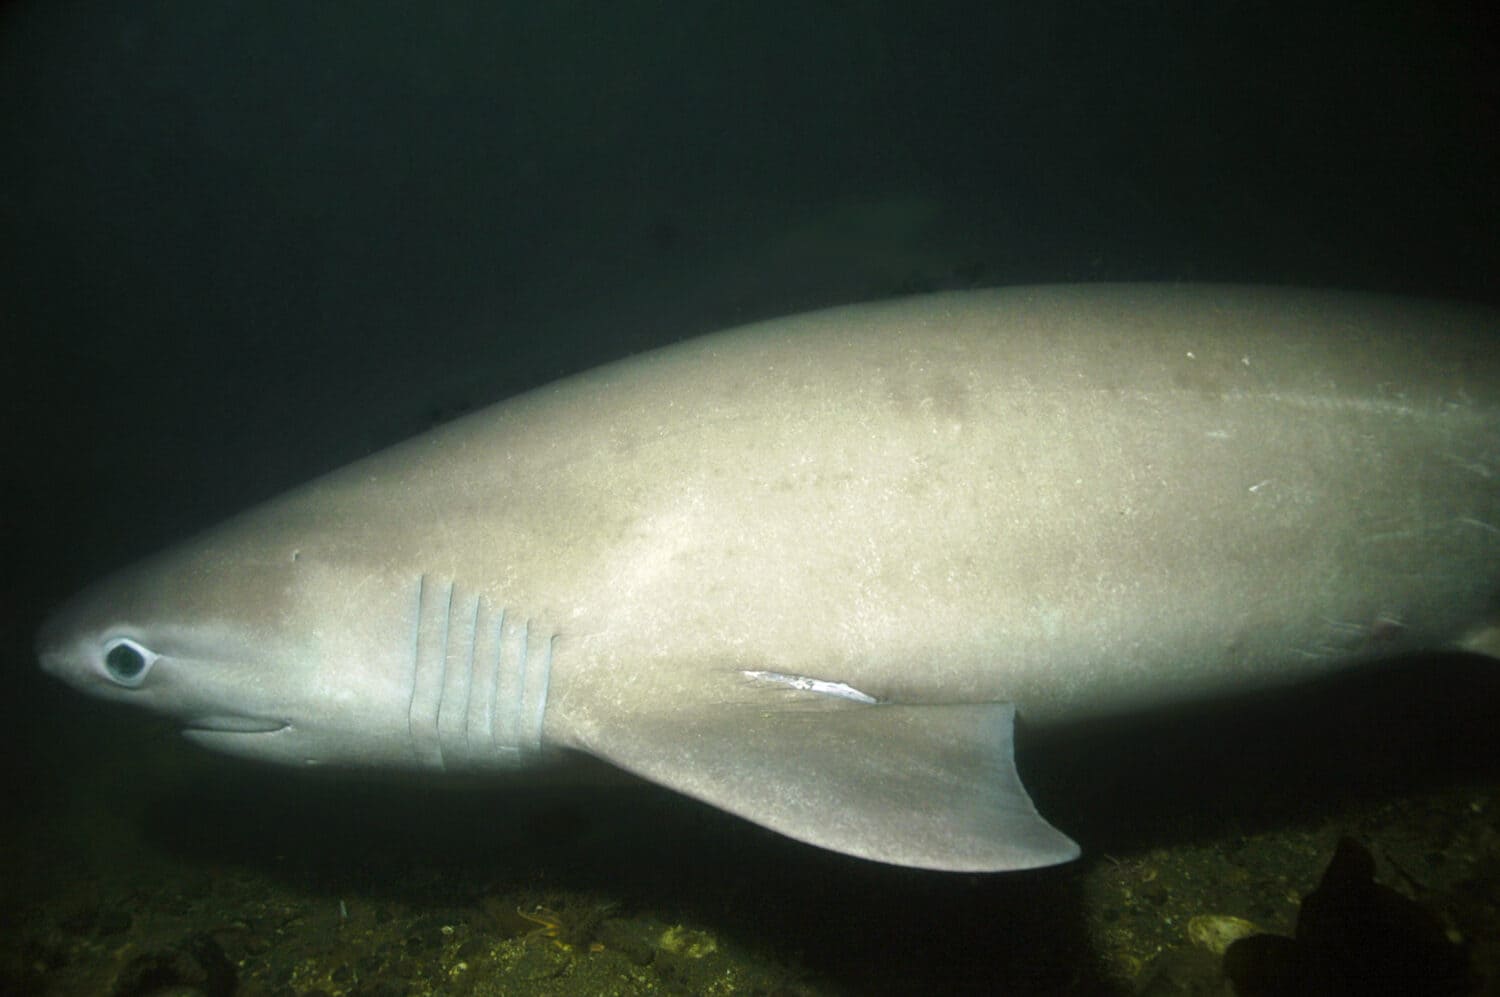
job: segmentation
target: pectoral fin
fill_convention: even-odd
[[[1013,751],[1013,707],[1009,704],[915,705],[844,703],[804,709],[781,709],[731,702],[702,710],[641,719],[614,734],[596,732],[589,748],[620,767],[799,840],[858,857],[907,866],[956,871],[1006,871],[1050,865],[1076,858],[1079,847],[1040,817],[1015,771]]]

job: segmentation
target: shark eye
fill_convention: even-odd
[[[103,658],[103,669],[107,677],[119,685],[129,688],[135,688],[141,685],[150,669],[159,656],[143,646],[127,638],[118,638],[108,643]]]

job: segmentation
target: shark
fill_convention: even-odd
[[[36,636],[41,667],[85,693],[170,717],[193,743],[263,762],[449,772],[517,769],[583,753],[794,838],[864,859],[934,870],[997,872],[1066,863],[1080,848],[1040,814],[1016,770],[1015,732],[1243,693],[1437,648],[1500,653],[1500,316],[1479,306],[1343,292],[1221,285],[1057,285],[939,293],[811,312],[694,338],[586,371],[478,411],[323,476],[94,584],[56,610]]]

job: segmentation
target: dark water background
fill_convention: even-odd
[[[0,610],[6,666],[0,730],[12,858],[27,864],[26,822],[64,821],[101,784],[124,797],[169,748],[159,732],[79,703],[35,674],[30,636],[45,608],[93,577],[311,476],[465,411],[614,357],[744,321],[820,306],[933,289],[1033,282],[1127,280],[1274,282],[1500,301],[1500,33],[1489,5],[1205,2],[915,3],[207,3],[145,1],[0,5]],[[1420,677],[1388,703],[1368,681],[1354,688],[1375,702],[1339,720],[1355,731],[1314,745],[1335,756],[1312,797],[1353,780],[1390,726],[1417,727],[1421,775],[1392,778],[1396,789],[1500,778],[1491,744],[1449,719],[1496,689],[1460,662],[1452,700],[1412,702],[1436,682]],[[150,805],[131,827],[183,861],[236,862],[247,820],[231,789],[242,780],[265,821],[268,773],[215,768],[219,794],[202,806]],[[901,951],[902,979],[946,987],[1004,983],[1010,962],[978,958],[983,922],[1019,918],[1015,894],[960,909],[961,959]],[[818,889],[781,881],[775,896],[802,943],[770,934],[779,953],[817,963],[820,926],[848,921],[816,853],[774,851]],[[1184,766],[1157,801],[1103,805],[1113,827],[1138,810],[1167,813],[1120,847],[1191,838],[1188,798],[1225,768]],[[865,979],[903,930],[903,910],[870,911],[882,887],[868,887],[860,930],[838,930],[832,984]],[[648,880],[672,882],[673,849],[658,842],[608,853],[616,864],[639,858]],[[276,826],[340,827],[344,818],[277,798]],[[1228,798],[1264,803],[1263,765],[1230,767]],[[1144,761],[1102,791],[1106,798],[1155,786]],[[1178,757],[1234,753],[1201,730]],[[898,902],[955,907],[924,884]],[[1075,744],[1058,755],[1083,766],[1089,753]],[[691,817],[668,840],[695,841]]]

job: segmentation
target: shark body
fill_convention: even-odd
[[[87,692],[173,716],[198,744],[271,762],[454,770],[522,765],[578,750],[807,842],[870,859],[935,869],[1000,871],[1068,861],[1078,848],[1037,813],[1013,766],[1012,722],[1057,723],[1268,686],[1371,660],[1445,647],[1492,651],[1500,582],[1500,318],[1482,309],[1369,296],[1259,288],[1121,285],[949,293],[800,315],[695,339],[602,367],[490,407],[320,478],[90,588],[54,614],[37,639],[43,667]]]

